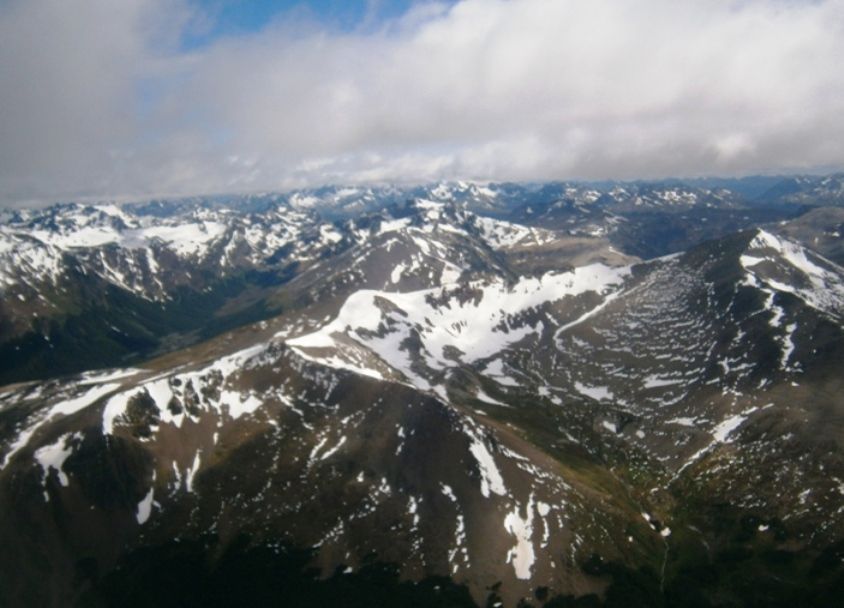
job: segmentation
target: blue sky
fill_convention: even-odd
[[[360,28],[375,27],[386,20],[400,16],[413,4],[413,0],[311,0],[306,2],[299,0],[195,0],[193,4],[211,19],[200,31],[186,32],[182,42],[187,50],[211,44],[218,38],[226,36],[246,36],[261,30],[274,21],[282,21],[287,18],[312,19],[331,29],[343,31],[353,31]]]

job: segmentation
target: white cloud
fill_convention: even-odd
[[[0,199],[196,192],[288,187],[327,182],[422,181],[441,178],[508,179],[621,178],[807,169],[844,165],[844,0],[808,1],[767,0],[678,2],[667,0],[620,2],[613,0],[464,0],[453,5],[421,4],[398,20],[351,32],[332,30],[312,21],[278,20],[259,32],[215,41],[200,50],[179,51],[178,34],[202,19],[185,4],[166,0],[72,3],[57,0],[17,0],[0,7]]]

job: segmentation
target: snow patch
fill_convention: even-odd
[[[484,497],[489,498],[491,492],[501,496],[506,495],[507,491],[502,477],[496,464],[493,456],[488,449],[478,431],[465,426],[464,430],[469,437],[471,442],[469,449],[476,461],[478,465],[481,477],[481,492]]]
[[[504,529],[512,536],[516,536],[516,545],[507,552],[506,563],[512,563],[517,578],[523,580],[531,580],[531,569],[535,561],[535,553],[532,541],[534,512],[534,499],[532,493],[526,509],[526,517],[522,519],[518,503],[513,511],[507,514],[504,520]]]
[[[64,463],[73,452],[72,440],[82,440],[81,433],[72,434],[68,433],[63,435],[55,442],[37,449],[34,454],[34,458],[42,468],[42,484],[46,484],[47,477],[51,468],[57,472],[61,486],[66,487],[70,484],[67,476],[63,470]]]
[[[598,401],[611,399],[613,398],[613,394],[608,387],[598,386],[590,386],[577,381],[574,384],[575,389],[583,395]]]
[[[154,489],[152,486],[147,494],[137,506],[136,514],[136,518],[139,525],[143,525],[149,519],[152,510],[154,493]]]

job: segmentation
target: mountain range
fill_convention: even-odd
[[[844,593],[844,274],[841,244],[844,203],[841,176],[803,178],[642,183],[479,184],[447,183],[424,187],[326,188],[292,193],[150,201],[122,205],[73,203],[3,213],[0,230],[0,543],[0,604],[12,606],[208,605],[467,606],[830,606]]]

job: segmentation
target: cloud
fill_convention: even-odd
[[[0,200],[206,192],[284,188],[333,182],[399,181],[414,182],[456,177],[482,180],[628,178],[805,170],[844,164],[844,0],[704,0],[693,3],[659,0],[631,3],[612,0],[465,0],[451,4],[419,3],[399,18],[367,22],[349,32],[289,13],[257,31],[213,39],[200,48],[180,48],[181,36],[209,18],[189,3],[175,0],[70,3],[59,0],[15,0],[0,6]]]

